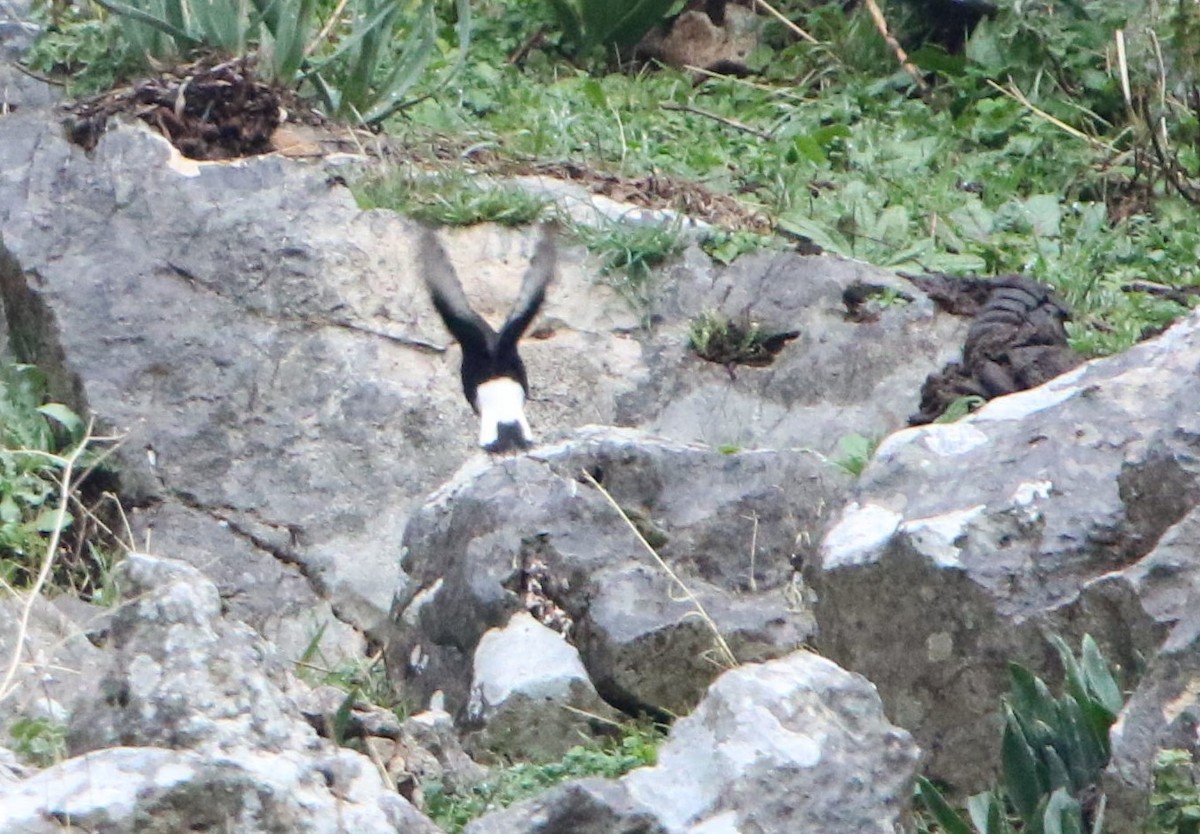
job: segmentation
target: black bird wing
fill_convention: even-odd
[[[558,227],[553,223],[543,225],[541,236],[523,280],[520,293],[499,333],[496,346],[496,356],[503,357],[515,352],[517,343],[537,314],[544,300],[546,289],[556,270]]]
[[[465,354],[472,354],[481,358],[490,356],[496,337],[495,332],[487,322],[471,308],[451,263],[432,229],[423,229],[419,246],[419,256],[425,282],[430,292],[434,305],[450,333],[462,346]]]

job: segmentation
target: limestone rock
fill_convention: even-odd
[[[541,797],[478,820],[468,828],[469,834],[529,834],[553,831],[614,833],[719,834],[746,831],[775,834],[810,831],[826,834],[891,834],[900,828],[912,791],[919,751],[908,734],[886,722],[879,698],[870,683],[809,652],[798,652],[779,660],[742,666],[719,677],[692,715],[677,720],[659,753],[658,765],[633,771],[614,784],[586,779],[562,786]]]
[[[1184,531],[1171,552],[1154,550],[1171,542],[1173,525],[1184,523],[1200,498],[1200,471],[1195,450],[1200,427],[1193,375],[1200,358],[1200,319],[1192,316],[1159,337],[1118,356],[1092,361],[1036,389],[996,399],[962,422],[903,430],[884,441],[806,575],[818,594],[819,650],[876,683],[892,718],[911,731],[931,753],[929,773],[968,791],[985,788],[994,773],[999,738],[998,697],[1007,690],[1006,662],[1014,659],[1053,681],[1058,664],[1044,637],[1050,631],[1077,645],[1083,633],[1091,633],[1111,661],[1132,670],[1139,655],[1152,656],[1175,620],[1197,568]]]
[[[0,830],[55,831],[67,824],[113,832],[173,832],[200,827],[236,832],[433,832],[437,830],[400,796],[386,788],[369,758],[319,739],[302,716],[290,693],[296,685],[269,645],[243,624],[224,621],[216,586],[182,563],[133,553],[118,566],[117,579],[125,598],[111,625],[116,654],[109,669],[72,710],[68,746],[73,757],[28,778],[0,785]]]
[[[482,727],[472,738],[474,748],[509,761],[555,761],[580,742],[596,720],[616,720],[619,714],[600,699],[575,648],[562,635],[539,622],[527,611],[518,611],[503,628],[492,628],[481,637],[475,649],[470,697],[467,709],[467,724]]]
[[[599,481],[701,602],[740,660],[765,659],[790,652],[811,636],[811,623],[795,569],[826,524],[826,511],[846,482],[846,474],[806,451],[753,452],[725,455],[707,448],[670,443],[627,430],[592,429],[561,445],[542,448],[527,456],[480,463],[467,468],[414,515],[406,534],[404,568],[411,580],[397,599],[394,616],[397,635],[388,653],[389,674],[418,703],[443,690],[449,710],[457,715],[468,702],[472,658],[482,635],[524,609],[568,636],[601,696],[616,706],[686,712],[696,703],[716,673],[714,636],[604,497],[584,480],[585,471]]]
[[[108,662],[108,656],[88,639],[89,629],[107,619],[107,610],[81,603],[69,615],[60,601],[39,597],[34,602],[29,622],[21,643],[17,645],[23,598],[0,599],[0,661],[6,667],[15,652],[21,657],[14,678],[0,703],[0,738],[7,738],[11,722],[19,718],[43,719],[58,727],[67,723],[73,703],[82,695],[94,693],[96,680]]]

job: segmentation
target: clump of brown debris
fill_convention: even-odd
[[[78,102],[67,121],[68,136],[72,141],[88,150],[94,148],[111,118],[119,114],[129,114],[147,123],[162,133],[187,157],[199,160],[224,160],[265,153],[273,150],[271,139],[284,117],[283,106],[288,93],[255,78],[253,60],[244,58],[219,63],[211,56],[164,72],[158,76]]]

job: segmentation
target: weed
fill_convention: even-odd
[[[457,792],[447,792],[437,783],[425,785],[425,813],[448,834],[459,834],[470,821],[483,814],[535,795],[565,780],[592,776],[616,778],[637,767],[652,765],[656,762],[656,751],[664,736],[663,729],[656,725],[632,722],[622,726],[618,739],[604,746],[578,746],[567,752],[561,761],[542,765],[523,763],[493,770],[485,782]]]
[[[46,28],[23,59],[27,67],[39,73],[64,77],[70,94],[85,95],[106,90],[141,67],[141,60],[123,40],[120,25],[110,16],[85,6],[69,5],[52,19],[48,9],[35,7],[33,17]]]
[[[30,365],[0,364],[0,581],[13,588],[29,588],[39,570],[51,535],[77,526],[76,516],[70,512],[59,513],[63,497],[60,476],[64,461],[63,453],[84,441],[84,426],[79,417],[61,403],[46,402],[46,378],[42,372]],[[54,583],[64,589],[91,589],[105,568],[112,568],[107,559],[100,564],[74,563],[61,566]],[[85,453],[82,461],[86,466],[91,458]]]
[[[1158,752],[1154,764],[1154,785],[1150,800],[1150,814],[1142,834],[1200,834],[1200,790],[1193,776],[1193,755],[1188,749],[1166,749]]]
[[[498,185],[482,185],[469,175],[449,172],[430,174],[396,168],[381,174],[363,178],[351,186],[359,206],[364,209],[388,208],[425,222],[441,225],[462,226],[488,222],[509,226],[523,226],[536,222],[547,208],[549,200],[514,186]]]
[[[575,225],[573,234],[576,240],[601,258],[601,271],[608,283],[637,310],[647,310],[653,300],[654,290],[651,270],[683,250],[684,243],[681,233],[681,220],[660,224],[635,223],[607,220],[596,226]]]
[[[769,365],[787,342],[797,336],[799,332],[791,331],[777,334],[766,332],[756,322],[743,325],[729,320],[713,312],[707,312],[692,320],[689,327],[689,346],[701,359],[723,365],[736,364],[756,366]]]
[[[838,447],[841,455],[833,460],[834,464],[855,477],[860,476],[865,469],[879,443],[879,439],[872,439],[856,433],[843,436],[838,440]]]
[[[9,732],[12,739],[13,750],[23,759],[38,767],[47,767],[62,761],[66,755],[66,726],[44,718],[19,718],[10,725]]]

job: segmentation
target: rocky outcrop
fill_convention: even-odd
[[[410,513],[472,453],[476,426],[458,391],[457,354],[426,296],[414,254],[414,225],[387,211],[358,211],[348,190],[328,181],[328,168],[268,156],[228,163],[190,163],[142,127],[117,126],[88,154],[68,143],[48,116],[19,110],[0,121],[0,220],[4,230],[0,293],[16,355],[48,369],[56,397],[97,416],[102,426],[125,434],[118,462],[136,537],[203,568],[217,582],[233,613],[296,657],[323,626],[321,650],[329,657],[357,655],[364,642],[341,622],[382,637],[398,575],[398,548]],[[652,293],[655,329],[641,329],[642,315],[593,277],[599,270],[579,249],[566,248],[540,323],[523,351],[533,391],[528,418],[546,440],[588,423],[641,426],[674,440],[748,449],[806,447],[830,454],[847,432],[877,437],[903,424],[923,376],[952,357],[962,326],[904,281],[861,264],[783,254],[758,256],[721,272],[695,247]],[[533,245],[533,235],[483,228],[445,232],[446,247],[473,303],[493,320],[508,308]],[[698,359],[686,348],[689,319],[707,310],[753,319],[779,331],[801,330],[770,367],[727,369]],[[861,283],[904,286],[913,300],[868,323],[847,320],[842,295],[848,285]]]
[[[433,832],[437,830],[396,793],[387,790],[368,758],[320,739],[302,717],[292,695],[296,684],[272,648],[245,626],[222,619],[217,588],[188,565],[141,555],[130,555],[118,568],[118,580],[126,597],[112,624],[115,659],[72,711],[68,745],[72,757],[32,777],[0,787],[0,830],[57,831],[73,826],[116,832],[168,832],[205,827],[236,832],[282,831],[297,832]]]
[[[1138,657],[1154,655],[1169,629],[1187,611],[1195,559],[1185,542],[1200,489],[1196,450],[1200,430],[1193,375],[1200,358],[1200,322],[1194,316],[1157,338],[1116,357],[1091,362],[1038,388],[993,401],[962,422],[905,430],[885,440],[806,574],[818,594],[819,651],[876,683],[892,718],[909,729],[931,753],[929,772],[967,790],[985,786],[995,762],[981,752],[998,751],[997,700],[1007,688],[1005,664],[1014,659],[1052,680],[1059,674],[1044,635],[1057,632],[1073,643],[1089,632],[1124,670],[1138,669]]]
[[[635,770],[615,784],[587,780],[562,786],[544,796],[473,823],[468,834],[527,834],[537,831],[680,833],[708,834],[751,830],[765,834],[818,831],[828,834],[892,834],[905,816],[916,770],[917,750],[909,734],[887,723],[873,687],[861,677],[847,673],[829,661],[806,652],[761,664],[749,664],[721,676],[693,713],[675,723],[654,767]]]
[[[404,565],[408,586],[397,598],[388,664],[398,684],[420,702],[440,690],[452,712],[464,708],[474,668],[480,668],[481,639],[487,630],[504,625],[515,612],[527,611],[575,645],[600,696],[619,707],[681,714],[691,710],[719,669],[713,632],[609,502],[587,479],[598,481],[699,601],[740,661],[758,660],[788,654],[812,636],[812,622],[795,571],[827,524],[827,510],[847,481],[846,475],[809,451],[722,453],[703,447],[669,443],[626,430],[596,429],[581,433],[575,440],[465,470],[414,515],[406,532]]]

